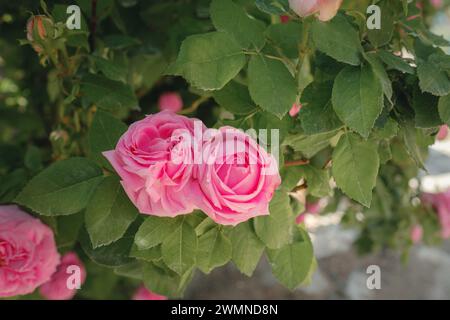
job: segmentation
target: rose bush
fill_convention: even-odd
[[[415,243],[435,244],[448,235],[448,202],[445,195],[424,195],[418,177],[425,164],[429,145],[445,138],[450,122],[450,89],[448,41],[429,30],[435,12],[449,8],[449,1],[337,0],[258,0],[118,1],[76,1],[81,10],[80,30],[67,28],[66,6],[57,1],[6,2],[0,5],[0,291],[1,297],[114,299],[180,297],[198,269],[205,274],[230,262],[244,274],[250,277],[264,254],[276,278],[290,290],[308,283],[316,265],[311,240],[303,222],[305,215],[344,211],[342,223],[360,230],[356,248],[363,253],[390,247],[405,253]],[[82,289],[76,291],[65,286],[67,264],[81,266]],[[381,9],[381,29],[372,29],[376,15],[366,11],[374,3]]]

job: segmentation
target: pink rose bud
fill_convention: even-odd
[[[297,115],[300,111],[302,107],[302,105],[301,104],[297,104],[295,102],[289,112],[289,115],[292,117],[298,116]]]
[[[446,138],[448,134],[449,129],[447,125],[442,125],[440,128],[438,133],[436,137],[437,140],[442,140],[446,139]]]
[[[156,114],[149,115],[145,118],[132,124],[119,140],[114,150],[104,152],[104,156],[107,158],[121,178],[124,189],[130,199],[142,214],[171,217],[192,212],[195,208],[192,194],[196,189],[192,176],[194,157],[194,147],[200,143],[194,143],[194,122],[201,135],[205,128],[201,121],[176,114],[169,111],[163,111]]]
[[[63,256],[61,262],[57,268],[56,272],[52,275],[51,279],[40,287],[40,294],[45,298],[49,300],[69,300],[73,298],[79,288],[73,288],[76,283],[72,283],[70,278],[79,276],[79,279],[72,279],[75,281],[79,280],[80,287],[85,282],[86,276],[86,272],[83,264],[78,257],[76,253],[70,252]]]
[[[199,182],[200,190],[200,196],[195,198],[198,207],[217,223],[225,225],[235,225],[257,216],[269,214],[269,203],[273,196],[275,189],[280,185],[281,180],[275,158],[266,152],[264,148],[260,147],[251,137],[240,130],[230,127],[223,127],[218,130],[208,130],[210,137],[205,133],[206,137],[203,144],[203,163],[196,168],[195,175]]]
[[[343,0],[289,0],[289,6],[295,13],[301,17],[306,17],[319,12],[319,16],[318,18],[322,21],[327,21],[332,19],[337,13],[341,5]]]
[[[285,23],[289,22],[290,19],[288,15],[281,15],[280,18],[281,23]]]
[[[143,286],[140,286],[134,295],[132,299],[135,300],[167,300],[167,297],[165,296],[159,295],[152,292]]]
[[[53,21],[49,18],[43,15],[37,15],[29,18],[27,22],[26,28],[27,34],[27,39],[30,41],[34,41],[34,35],[37,34],[40,39],[45,39],[49,35],[49,31],[53,28]],[[38,53],[42,51],[42,47],[39,45],[34,43],[32,46],[34,50]]]
[[[412,228],[411,233],[411,239],[414,244],[415,244],[419,243],[422,239],[423,235],[423,230],[421,226],[420,225],[416,225]]]
[[[10,206],[0,206],[0,297],[10,297],[18,295],[23,295],[32,293],[37,287],[48,281],[55,271],[59,261],[60,257],[57,251],[52,230],[39,220],[27,214],[14,204]]]
[[[179,94],[174,92],[169,92],[162,94],[159,98],[158,104],[160,111],[166,110],[174,112],[176,112],[180,111],[183,107],[183,102]]]
[[[324,21],[328,21],[332,19],[337,13],[341,5],[343,0],[319,0],[319,20]]]

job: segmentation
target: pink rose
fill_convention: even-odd
[[[49,227],[45,225],[39,220],[23,212],[19,207],[13,205],[11,206],[0,206],[0,297],[8,297],[32,293],[37,287],[49,280],[51,276],[55,271],[60,259],[59,255],[56,249],[53,233]]]
[[[76,253],[70,252],[63,256],[61,262],[57,268],[56,272],[52,275],[51,279],[40,287],[40,294],[45,298],[49,300],[70,300],[75,296],[77,289],[69,289],[67,283],[68,279],[73,274],[73,270],[68,269],[72,266],[78,267],[80,271],[80,285],[84,283],[86,278],[86,272],[83,264],[78,257]]]
[[[443,140],[447,137],[448,133],[448,129],[449,130],[447,125],[442,125],[440,128],[440,129],[436,137],[437,140]]]
[[[227,225],[235,225],[256,216],[269,214],[269,204],[276,188],[282,183],[278,171],[277,164],[274,157],[270,155],[248,135],[237,129],[230,127],[223,127],[218,130],[208,130],[204,136],[202,164],[197,166],[195,175],[199,182],[200,190],[200,196],[196,197],[198,207],[217,223]]]
[[[159,98],[158,104],[160,111],[166,110],[174,112],[176,112],[180,111],[183,107],[183,102],[179,94],[174,92],[169,92],[162,94]]]
[[[423,230],[421,226],[422,225],[415,225],[411,230],[411,239],[414,244],[416,244],[420,242],[423,236]]]
[[[167,297],[160,295],[154,293],[148,290],[145,286],[140,286],[134,295],[132,299],[135,300],[167,300]]]
[[[426,193],[422,196],[423,203],[431,204],[434,208],[437,211],[441,226],[441,236],[444,238],[450,238],[450,189],[449,191],[434,194]]]
[[[119,140],[115,150],[104,152],[104,156],[108,159],[122,180],[122,184],[128,196],[141,213],[151,215],[172,217],[193,212],[194,206],[190,190],[194,188],[192,179],[194,148],[195,144],[192,137],[194,133],[194,122],[199,123],[198,127],[200,131],[204,130],[203,124],[198,120],[191,119],[168,111],[163,111],[149,116],[132,124]]]
[[[341,5],[343,0],[289,0],[289,6],[295,13],[301,17],[306,17],[319,12],[319,20],[323,21],[327,21],[332,19],[337,13]]]
[[[295,117],[300,111],[302,107],[302,105],[301,104],[297,104],[295,102],[289,112],[289,114],[291,117]]]

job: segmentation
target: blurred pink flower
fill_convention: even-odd
[[[295,117],[300,111],[302,107],[302,105],[301,104],[297,104],[295,102],[289,112],[289,114],[291,117]]]
[[[441,226],[441,236],[446,239],[450,237],[450,189],[445,192],[433,194],[427,193],[423,194],[422,199],[424,203],[432,205],[437,212],[438,216]]]
[[[436,9],[441,8],[443,4],[443,0],[430,0],[430,2]]]
[[[300,214],[297,216],[296,221],[297,224],[300,224],[304,222],[307,215],[309,214],[314,215],[320,213],[321,209],[321,206],[320,201],[316,201],[314,202],[307,202],[305,206],[305,210]]]
[[[57,268],[56,272],[52,275],[51,279],[40,287],[40,294],[45,298],[49,300],[70,300],[75,296],[77,289],[72,289],[68,288],[67,281],[71,274],[72,273],[68,273],[68,268],[71,266],[75,266],[80,268],[80,285],[84,283],[86,278],[86,273],[85,268],[83,264],[78,257],[76,253],[70,252],[65,254],[61,260],[61,262]]]
[[[167,92],[165,93],[164,93],[159,97],[158,106],[161,111],[166,110],[174,112],[176,112],[180,111],[183,107],[183,102],[179,94],[175,92]]]
[[[289,22],[290,19],[288,15],[281,15],[280,18],[281,23],[285,23]]]
[[[415,244],[419,243],[421,240],[423,236],[423,230],[421,226],[421,225],[416,224],[411,230],[411,234],[410,234],[412,242]]]
[[[440,129],[436,137],[437,140],[443,140],[447,137],[449,129],[447,125],[442,125],[440,128]]]
[[[332,19],[337,13],[341,5],[343,0],[289,0],[289,6],[295,13],[301,17],[306,17],[319,12],[319,20],[323,21],[327,21]]]
[[[135,293],[132,299],[135,300],[165,300],[169,299],[165,296],[159,295],[152,292],[142,285],[142,286],[138,288],[138,289]]]

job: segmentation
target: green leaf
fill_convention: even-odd
[[[97,162],[105,167],[112,169],[110,164],[102,154],[105,151],[114,150],[119,139],[127,129],[127,126],[109,113],[101,110],[98,110],[95,115],[88,133],[88,139],[90,151],[90,157]]]
[[[370,207],[372,196],[372,190],[375,185],[379,167],[379,157],[377,151],[378,148],[375,142],[369,140],[365,141],[357,135],[353,133],[349,133],[342,135],[332,155],[332,172],[338,187],[351,198],[359,202],[365,206]]]
[[[142,260],[150,262],[153,261],[162,259],[161,246],[158,246],[160,245],[147,249],[143,250],[139,250],[139,248],[134,244],[131,249],[130,253],[130,257],[133,257],[139,260]]]
[[[162,77],[168,66],[168,64],[165,58],[162,54],[139,54],[134,56],[131,60],[131,75],[132,83],[134,88],[150,88]]]
[[[344,68],[337,76],[334,83],[332,97],[333,107],[339,118],[352,129],[356,131],[364,137],[368,137],[374,125],[376,120],[383,110],[383,90],[380,82],[369,66],[366,65],[360,68],[350,67]]]
[[[198,238],[198,242],[197,261],[197,265],[201,271],[205,273],[209,273],[215,268],[221,266],[225,264],[231,259],[232,249],[231,243],[229,239],[223,234],[219,227],[214,227],[216,228],[211,229]]]
[[[368,53],[364,55],[367,61],[368,61],[372,68],[372,70],[380,82],[383,89],[384,94],[388,100],[391,100],[393,93],[392,83],[382,63],[378,58],[376,54],[372,53]]]
[[[322,22],[318,20],[314,21],[312,28],[312,36],[315,44],[318,49],[329,56],[340,62],[343,62],[352,65],[360,65],[360,56],[361,48],[358,33],[347,21],[345,17],[337,15],[335,18],[328,22]]]
[[[83,158],[73,158],[61,161],[53,164],[41,172],[30,181],[16,198],[15,202],[25,206],[42,215],[52,216],[73,214],[78,212],[85,208],[92,194],[97,186],[103,178],[101,169],[94,163],[87,159]]]
[[[273,15],[279,15],[286,14],[289,10],[289,5],[288,0],[256,0],[255,3],[258,9],[268,14]]]
[[[188,224],[185,217],[181,217],[177,219],[177,225],[173,232],[166,237],[162,244],[162,254],[164,262],[169,268],[177,273],[177,274],[182,275],[194,266],[196,262],[197,244],[197,237],[194,228]]]
[[[124,236],[120,239],[108,245],[96,248],[93,248],[89,235],[86,229],[82,227],[79,239],[81,246],[88,257],[96,263],[103,266],[114,267],[124,265],[129,263],[133,261],[129,256],[130,251],[133,244],[133,236],[136,231],[136,223],[131,225]]]
[[[135,242],[139,250],[149,249],[163,242],[169,235],[173,233],[177,226],[177,219],[171,218],[151,216],[147,216],[135,236]]]
[[[431,62],[427,61],[419,65],[417,70],[419,79],[419,85],[422,91],[430,93],[436,96],[444,96],[450,94],[450,81],[448,75],[443,71],[435,64]]]
[[[265,26],[261,21],[249,17],[242,7],[242,6],[236,4],[231,0],[226,1],[220,0],[212,0],[210,7],[210,13],[213,24],[218,31],[224,31],[230,34],[242,48],[247,49],[251,48],[259,51],[264,46],[265,42],[264,34]]]
[[[438,105],[439,114],[443,122],[450,126],[450,95],[445,95],[447,96],[440,97]]]
[[[232,247],[232,260],[236,266],[241,272],[250,277],[253,273],[261,257],[265,247],[263,242],[258,238],[253,229],[251,222],[245,222],[238,225],[232,229],[230,236]]]
[[[236,76],[246,63],[246,58],[239,45],[226,32],[210,32],[212,33],[201,34],[190,36],[184,40],[181,46],[179,54],[175,63],[169,67],[168,73],[182,76],[190,82],[194,86],[206,90],[215,90],[220,89],[232,79]]]
[[[310,135],[327,132],[334,131],[343,125],[335,113],[333,109],[331,100],[333,83],[329,82],[319,83],[313,82],[303,91],[301,100],[303,106],[299,114],[300,121],[305,134]]]
[[[330,179],[329,170],[320,169],[312,165],[300,166],[299,170],[302,177],[304,177],[307,182],[309,194],[315,197],[319,198],[328,196],[331,194]]]
[[[263,109],[281,118],[290,110],[296,99],[297,93],[297,86],[295,80],[283,63],[277,60],[270,59],[260,55],[253,55],[250,61],[248,70],[249,86],[250,95],[255,102]]]
[[[418,167],[426,171],[424,157],[421,149],[417,142],[418,142],[418,137],[420,133],[419,129],[416,129],[413,124],[408,122],[404,124],[401,128],[401,135],[405,143],[406,150],[409,155],[414,161]]]
[[[273,24],[268,27],[265,33],[270,43],[281,50],[284,55],[290,58],[298,58],[299,53],[298,48],[302,38],[302,26],[299,22],[290,21],[286,23]]]
[[[116,61],[111,61],[98,56],[92,56],[92,58],[96,66],[107,78],[118,81],[125,82],[128,74],[128,69],[125,65],[121,64]]]
[[[272,268],[273,273],[280,282],[287,287],[292,290],[301,284],[308,276],[314,260],[312,244],[306,232],[302,231],[303,238],[296,240],[292,243],[275,250],[269,248],[267,251],[268,258]]]
[[[86,228],[90,236],[91,242],[94,248],[107,245],[121,238],[124,234],[132,222],[135,220],[139,213],[135,207],[130,201],[123,188],[118,177],[114,176],[109,176],[103,180],[97,188],[86,209],[85,216],[85,222]]]
[[[121,82],[112,80],[102,76],[89,74],[84,76],[81,82],[81,87],[80,89],[84,99],[89,103],[97,105],[97,107],[123,116],[129,109],[134,109],[138,107],[138,102],[131,88],[127,85]]]
[[[79,213],[67,216],[59,216],[57,219],[57,228],[55,234],[55,240],[58,246],[58,250],[61,254],[66,251],[70,250],[74,246],[77,241],[81,228],[84,222],[84,216],[83,211]]]
[[[220,90],[216,91],[213,96],[217,103],[226,109],[234,114],[239,115],[246,115],[252,113],[258,109],[254,104],[252,100],[248,91],[247,87],[234,81],[230,81],[227,85]]]
[[[254,220],[255,231],[258,237],[267,247],[275,249],[279,248],[290,242],[292,236],[293,214],[289,202],[289,197],[286,190],[277,190],[274,195],[273,199],[271,200],[269,208],[270,214],[267,216],[256,217]]]
[[[159,262],[150,262],[143,265],[143,278],[145,286],[150,290],[155,293],[171,297],[178,297],[182,295],[187,285],[192,278],[193,274],[193,270],[191,269],[181,276],[171,270],[165,265]]]
[[[404,59],[391,53],[390,52],[381,50],[377,52],[378,55],[381,59],[390,69],[394,69],[403,72],[403,73],[414,74],[414,68],[409,65]]]
[[[419,128],[430,128],[438,126],[442,124],[439,114],[438,109],[438,97],[432,95],[427,93],[423,93],[417,88],[413,93],[413,100],[412,105],[414,110],[415,116],[415,126]]]
[[[324,149],[330,145],[330,140],[338,134],[338,131],[333,131],[312,135],[307,135],[295,134],[287,136],[284,141],[283,144],[291,147],[295,152],[300,152],[307,158],[311,158],[319,152]]]
[[[371,29],[367,30],[368,38],[372,45],[377,48],[387,44],[391,41],[394,31],[395,24],[395,20],[394,16],[395,10],[390,4],[390,0],[386,1],[383,1],[377,4],[381,7],[381,24],[382,24],[380,29]]]

